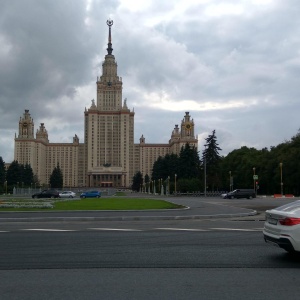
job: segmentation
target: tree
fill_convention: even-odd
[[[158,181],[160,179],[167,179],[168,177],[173,178],[178,173],[178,169],[179,159],[178,155],[171,153],[173,154],[167,154],[163,157],[158,157],[158,159],[154,162],[152,170],[152,180]]]
[[[137,191],[137,192],[139,191],[141,186],[143,183],[143,177],[141,172],[140,171],[136,173],[133,177],[132,189],[133,191]]]
[[[33,183],[35,188],[40,186],[40,182],[38,176],[35,174],[33,177]]]
[[[6,172],[5,163],[0,155],[0,192],[3,192],[4,191],[4,187],[6,179]]]
[[[210,185],[212,190],[218,189],[220,187],[221,183],[220,174],[220,170],[219,166],[221,159],[221,157],[218,152],[222,150],[219,146],[217,142],[217,138],[215,134],[215,130],[213,130],[212,134],[208,136],[205,140],[206,140],[205,149],[203,153],[203,163],[205,163],[206,167],[207,184]]]
[[[146,174],[144,178],[144,181],[145,183],[149,183],[150,182],[150,178],[148,174]]]
[[[22,180],[23,183],[24,181],[24,186],[29,187],[31,187],[31,184],[34,182],[34,178],[33,171],[30,164],[26,163],[23,169]]]
[[[22,179],[22,168],[18,161],[14,160],[10,165],[7,171],[6,176],[8,186],[19,186],[20,183],[21,185]]]
[[[178,166],[178,172],[177,174],[179,179],[183,179],[199,178],[200,174],[200,168],[201,164],[197,149],[198,148],[192,147],[187,143],[186,142],[185,147],[182,147],[179,155]]]
[[[59,166],[59,164],[57,164],[57,165],[54,169],[50,177],[50,181],[49,181],[51,189],[52,188],[62,188],[63,186],[63,175],[61,170]]]

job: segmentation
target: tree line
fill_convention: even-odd
[[[244,146],[229,153],[225,156],[222,156],[218,153],[222,150],[217,142],[216,131],[214,130],[205,140],[205,148],[201,153],[187,144],[181,150],[179,155],[173,154],[168,154],[164,157],[159,157],[153,165],[152,174],[143,177],[140,171],[133,178],[133,182],[132,189],[138,191],[142,188],[148,190],[155,181],[156,190],[160,188],[161,181],[165,187],[168,183],[170,187],[170,192],[174,192],[175,187],[177,192],[204,191],[206,183],[206,191],[227,191],[239,188],[252,188],[256,190],[258,194],[287,194],[300,195],[300,131],[289,140],[275,146],[258,150],[254,148]]]
[[[5,167],[5,163],[0,155],[0,192],[3,193],[9,192],[10,194],[13,190],[13,188],[37,188],[41,187],[40,181],[37,176],[33,172],[31,165],[26,163],[25,165],[19,163],[16,159],[10,164],[7,171]],[[53,170],[49,180],[49,187],[58,188],[63,188],[63,175],[61,170],[58,164]]]

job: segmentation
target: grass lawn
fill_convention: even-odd
[[[31,207],[8,208],[0,207],[0,212],[3,211],[58,211],[65,210],[69,211],[82,210],[142,210],[165,209],[173,209],[184,208],[184,206],[179,205],[162,200],[149,199],[141,198],[134,198],[112,197],[108,198],[102,197],[104,198],[89,198],[77,200],[59,201],[52,201],[45,198],[45,202],[52,202],[54,206],[53,208],[35,208]],[[23,199],[24,204],[26,203],[26,199]],[[27,201],[32,201],[31,199],[27,199]]]

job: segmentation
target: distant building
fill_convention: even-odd
[[[19,121],[19,131],[15,138],[15,146],[14,159],[22,164],[29,163],[42,184],[47,184],[54,168],[59,164],[64,175],[64,187],[79,187],[83,186],[90,187],[129,187],[135,173],[141,171],[144,177],[147,173],[151,177],[153,164],[159,156],[164,156],[169,153],[179,154],[181,147],[187,143],[197,148],[198,141],[195,137],[194,122],[189,113],[185,113],[180,126],[176,125],[172,132],[169,142],[165,144],[147,144],[142,134],[139,144],[134,144],[134,111],[129,109],[127,105],[127,99],[122,100],[122,78],[118,76],[116,58],[112,55],[111,28],[114,22],[110,20],[106,22],[109,27],[107,54],[102,65],[102,75],[97,78],[97,101],[93,100],[90,107],[84,111],[84,142],[80,143],[76,134],[72,143],[50,143],[44,123],[40,125],[34,137],[34,122],[27,108]]]

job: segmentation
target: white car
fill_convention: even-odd
[[[272,244],[276,246],[284,249],[289,252],[300,252],[300,200],[266,211],[266,219],[263,232],[265,242]]]
[[[59,193],[60,198],[74,198],[76,195],[77,194],[71,191],[64,191]]]

